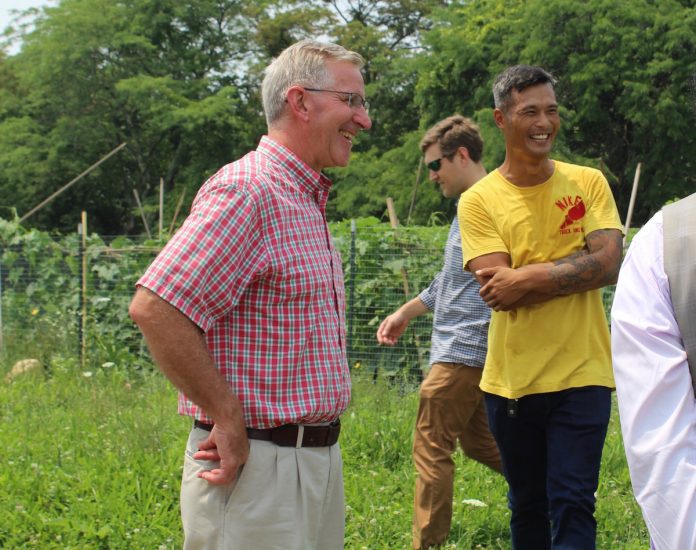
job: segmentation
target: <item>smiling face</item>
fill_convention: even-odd
[[[554,90],[550,84],[538,84],[519,91],[513,89],[510,103],[504,111],[496,109],[494,115],[496,123],[502,130],[505,138],[507,155],[514,158],[534,161],[545,160],[549,155],[560,126],[560,119]]]
[[[308,163],[317,171],[336,166],[344,166],[348,164],[354,138],[362,130],[371,128],[371,121],[365,108],[361,106],[351,107],[348,102],[348,94],[305,91],[304,101],[311,113],[311,121],[312,129]],[[356,93],[363,97],[365,96],[364,84],[360,69],[352,63],[331,61],[327,63],[326,68],[330,77],[325,89]]]

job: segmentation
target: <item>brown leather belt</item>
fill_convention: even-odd
[[[337,441],[340,433],[340,420],[338,419],[328,425],[322,426],[307,426],[292,424],[284,425],[267,429],[247,428],[247,435],[249,439],[253,439],[266,441],[270,441],[279,446],[290,447],[322,447],[334,445]],[[193,426],[210,432],[214,424],[204,423],[195,419]]]

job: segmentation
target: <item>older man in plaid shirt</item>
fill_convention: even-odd
[[[307,40],[287,48],[266,70],[262,91],[268,130],[256,150],[214,174],[199,191],[188,219],[141,278],[129,312],[141,329],[156,363],[180,391],[179,412],[195,419],[186,449],[181,494],[181,506],[186,548],[325,549],[343,548],[344,500],[340,450],[338,444],[339,418],[350,398],[350,382],[345,350],[344,287],[340,256],[333,247],[325,218],[325,207],[331,183],[321,170],[348,163],[354,137],[371,126],[364,97],[361,56],[336,45]]]

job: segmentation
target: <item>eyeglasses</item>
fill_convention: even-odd
[[[325,89],[307,88],[303,88],[307,91],[314,92],[327,92],[347,96],[346,102],[351,108],[356,109],[362,106],[365,110],[369,110],[369,102],[363,97],[359,94],[355,92],[349,92]]]
[[[441,168],[441,162],[444,157],[439,158],[431,161],[426,164],[427,169],[434,172],[438,172]]]

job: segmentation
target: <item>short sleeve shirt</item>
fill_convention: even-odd
[[[494,252],[509,253],[512,268],[536,263],[551,262],[582,250],[585,245],[587,234],[600,229],[622,229],[615,203],[606,179],[597,169],[555,161],[554,173],[546,182],[530,187],[519,187],[507,181],[497,169],[481,180],[460,199],[458,213],[463,243],[465,266],[471,259]],[[597,289],[558,297],[543,303],[521,307],[513,311],[493,311],[489,335],[489,350],[480,386],[485,391],[509,398],[591,385],[613,387],[608,325],[601,298],[601,291]]]
[[[241,401],[248,427],[266,428],[288,423],[322,422],[335,419],[346,408],[350,395],[350,381],[345,348],[345,296],[341,259],[332,242],[324,214],[331,181],[308,166],[289,150],[265,135],[256,150],[237,161],[223,167],[202,186],[182,227],[171,239],[137,284],[150,290],[181,311],[204,331],[208,347],[217,367]],[[179,399],[179,413],[208,421],[206,413],[181,393]]]

